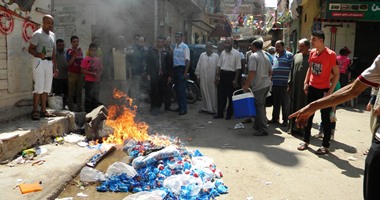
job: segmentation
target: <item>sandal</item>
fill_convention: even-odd
[[[297,147],[298,150],[302,151],[307,149],[309,144],[307,143],[301,143],[300,146]]]
[[[40,115],[42,117],[56,117],[56,115],[49,113],[46,111],[45,112],[41,112]]]
[[[321,155],[328,154],[329,153],[329,149],[325,147],[321,146],[323,147],[321,147],[315,152],[317,155]]]
[[[37,111],[32,111],[31,116],[32,120],[39,120],[40,118],[40,113]]]

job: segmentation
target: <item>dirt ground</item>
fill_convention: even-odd
[[[243,119],[236,119],[227,120],[221,119],[213,120],[211,115],[198,113],[200,102],[194,105],[189,105],[188,114],[184,116],[180,116],[172,112],[166,112],[156,117],[148,115],[148,104],[141,108],[143,114],[139,119],[148,123],[151,129],[161,133],[181,138],[187,148],[191,150],[197,149],[207,156],[213,158],[217,166],[224,174],[223,180],[229,188],[229,194],[220,196],[216,199],[241,200],[249,199],[260,200],[296,200],[300,199],[321,200],[339,199],[352,200],[362,199],[362,192],[363,170],[365,157],[363,153],[370,145],[369,119],[370,113],[360,109],[338,108],[337,113],[338,120],[335,141],[331,141],[330,154],[319,156],[314,153],[321,144],[321,139],[312,138],[309,150],[301,152],[296,149],[302,138],[290,135],[275,125],[270,125],[270,136],[260,137],[252,136],[253,131],[252,124],[246,124],[245,129],[233,130],[234,125]],[[78,177],[72,181],[60,195],[59,198],[72,197],[79,199],[76,194],[82,192],[88,195],[87,199],[99,200],[110,199],[122,199],[129,194],[123,193],[100,193],[95,191],[95,186],[89,186],[82,190],[77,187]],[[126,155],[122,151],[116,151],[97,167],[105,173],[107,165],[120,160]],[[317,133],[317,125],[320,121],[320,115],[318,110],[314,119],[313,135]],[[271,118],[271,109],[267,108],[267,117]]]

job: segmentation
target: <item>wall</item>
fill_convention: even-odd
[[[0,35],[0,109],[5,109],[13,107],[14,104],[20,100],[32,98],[32,56],[27,51],[29,44],[28,38],[33,33],[33,26],[38,29],[38,24],[42,22],[42,18],[45,13],[36,11],[37,10],[50,12],[51,2],[50,0],[36,0],[31,6],[30,12],[22,11],[16,3],[12,3],[5,8],[5,2],[0,2],[1,12],[10,14],[11,17],[2,19],[2,25],[6,27],[11,27],[13,24],[13,29],[9,29],[10,31],[6,33],[1,32]],[[23,26],[28,23],[32,26]],[[27,35],[28,37],[23,37]]]
[[[300,34],[299,38],[310,38],[313,24],[314,20],[314,18],[319,17],[320,11],[319,1],[311,0],[303,0],[301,5],[302,7],[301,24],[301,36]]]
[[[352,59],[353,59],[355,44],[355,37],[356,23],[335,23],[337,22],[331,23],[327,22],[323,22],[322,25],[322,30],[325,34],[325,45],[333,50],[338,54],[340,49],[346,46],[346,47],[352,51],[352,53],[348,56]],[[331,26],[325,26],[328,25],[333,25],[331,24],[336,24],[337,31],[336,34],[335,49],[333,49],[334,45],[331,42]]]

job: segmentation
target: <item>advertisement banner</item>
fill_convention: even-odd
[[[329,2],[327,6],[327,8],[326,15],[327,19],[344,19],[348,20],[369,21],[376,21],[380,20],[380,1],[368,2],[351,1],[350,3],[333,2]]]

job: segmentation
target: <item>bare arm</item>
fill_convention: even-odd
[[[332,70],[333,75],[334,73],[333,79],[331,83],[332,83],[330,89],[328,91],[327,95],[333,94],[332,93],[334,90],[339,80],[339,76],[340,76],[339,72],[339,68],[338,66],[334,66]]]
[[[308,93],[309,82],[311,73],[311,64],[310,62],[309,67],[307,71],[304,82],[304,92],[306,96]]]
[[[37,46],[31,43],[30,44],[28,48],[28,53],[35,57],[37,57],[43,59],[45,58],[44,54],[40,53],[38,53],[36,49],[37,47]]]
[[[346,86],[342,88],[334,93],[330,95],[315,101],[311,103],[294,113],[289,116],[289,120],[291,118],[296,118],[296,122],[298,127],[304,127],[307,123],[308,118],[317,110],[333,106],[347,101],[357,96],[369,86],[365,84],[356,79],[353,83]]]
[[[190,61],[186,59],[185,64],[186,65],[185,68],[184,75],[184,79],[188,78],[187,77],[188,71],[190,65]]]
[[[78,54],[77,53],[74,49],[72,52],[73,52],[71,56],[71,58],[72,59],[68,60],[68,66],[71,66],[74,62],[76,59]]]
[[[244,91],[246,92],[250,86],[252,81],[255,77],[256,73],[257,72],[252,70],[248,72],[248,76],[246,81],[245,82],[243,87],[243,91]]]

